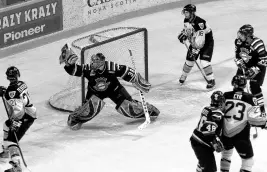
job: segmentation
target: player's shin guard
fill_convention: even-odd
[[[189,74],[192,69],[194,65],[194,61],[190,61],[186,60],[185,64],[184,62],[183,70],[182,74],[179,80],[180,84],[183,84],[184,83],[186,79],[188,74]]]
[[[117,109],[118,112],[123,115],[130,118],[144,118],[145,116],[143,108],[141,102],[140,102],[136,100],[131,101],[127,100],[124,100],[120,106]],[[152,105],[148,103],[147,102],[147,106],[150,117],[155,119],[156,118],[157,118],[160,112],[157,108]]]
[[[264,103],[264,96],[263,98],[262,90],[259,84],[256,82],[251,81],[250,84],[251,93],[254,95],[257,100],[258,107],[259,105],[260,107],[260,111],[261,109],[262,114],[266,116],[266,113]]]
[[[222,151],[221,156],[220,166],[221,172],[229,172],[231,163],[231,158],[233,153],[233,149],[229,149],[231,150],[226,150]]]
[[[212,67],[209,61],[203,60],[200,61],[203,68],[203,70],[205,74],[208,81],[207,89],[213,88],[215,85],[215,81]]]
[[[105,104],[105,102],[101,100],[101,99],[94,95],[92,95],[88,101],[82,106],[77,109],[69,115],[67,123],[70,128],[74,130],[76,130],[80,128],[82,123],[84,123],[92,119],[101,111]]]
[[[240,172],[251,172],[252,170],[252,166],[253,168],[254,162],[253,157],[247,159],[243,159],[242,157],[242,163],[241,167]]]

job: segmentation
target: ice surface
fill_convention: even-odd
[[[175,9],[132,19],[77,36],[68,38],[70,42],[79,37],[101,30],[120,26],[129,26],[146,27],[149,32],[149,69],[150,81],[153,85],[153,89],[146,96],[147,101],[158,107],[161,112],[159,118],[146,129],[138,132],[137,127],[144,121],[128,119],[117,113],[110,103],[95,119],[85,124],[80,131],[71,131],[66,128],[66,119],[68,114],[51,109],[47,102],[50,96],[60,91],[68,80],[68,76],[64,71],[63,66],[59,66],[58,59],[61,47],[67,40],[62,40],[12,56],[0,59],[0,85],[8,85],[4,73],[8,66],[15,65],[21,70],[22,78],[28,85],[33,102],[38,109],[38,119],[22,140],[20,144],[27,162],[33,172],[75,172],[79,171],[110,172],[186,172],[195,171],[197,161],[189,143],[189,138],[198,121],[201,108],[209,103],[210,92],[205,91],[205,82],[197,68],[194,68],[184,87],[178,86],[177,81],[181,73],[186,51],[185,47],[177,41],[177,35],[181,30],[183,20],[180,7]],[[232,59],[234,52],[234,40],[238,29],[242,24],[251,23],[255,29],[255,35],[267,41],[266,29],[267,25],[265,21],[267,14],[267,0],[252,1],[248,0],[225,0],[197,5],[197,13],[206,20],[213,29],[215,40],[214,56],[212,62],[217,84],[217,90],[227,91],[231,89],[230,81],[236,69],[235,65]],[[253,172],[266,172],[266,165],[267,161],[265,155],[267,131],[259,129],[259,137],[253,141],[255,157],[255,164]],[[232,171],[239,171],[241,161],[235,151],[232,161]],[[1,104],[0,109],[2,122],[6,119],[5,108]],[[267,97],[266,81],[263,87],[263,93]],[[216,157],[219,163],[219,153]],[[138,99],[138,95],[133,96]]]

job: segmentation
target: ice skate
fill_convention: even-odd
[[[182,74],[179,80],[179,84],[182,85],[183,85],[187,77],[186,75]]]
[[[208,90],[213,90],[215,87],[215,80],[213,79],[209,81],[208,82],[208,83],[206,87]]]
[[[3,152],[0,153],[0,163],[7,163],[10,157],[9,151],[8,150],[3,148]]]

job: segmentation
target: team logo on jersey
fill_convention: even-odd
[[[200,23],[198,24],[200,28],[201,29],[203,30],[204,28],[204,23]]]
[[[93,86],[95,90],[100,91],[105,91],[108,87],[110,83],[111,82],[107,82],[107,78],[100,77],[100,78],[95,79],[96,83],[95,86]]]
[[[249,55],[250,54],[244,51],[241,51],[239,54],[240,58],[242,58],[243,59],[245,63],[249,63],[247,62],[253,57]]]
[[[16,91],[10,91],[9,94],[9,96],[11,99],[14,98],[14,97],[16,93]]]

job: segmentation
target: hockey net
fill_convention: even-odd
[[[140,73],[148,80],[148,57],[147,36],[147,32],[146,28],[124,27],[120,27],[118,28],[114,28],[95,33],[78,39],[72,42],[72,48],[76,54],[80,56],[80,58],[77,63],[80,64],[86,64],[90,63],[90,58],[92,54],[103,53],[108,61],[112,61],[116,63],[129,66],[134,68]],[[54,95],[50,97],[49,103],[53,108],[64,111],[72,111],[76,108],[81,105],[85,98],[87,85],[87,81],[84,77],[80,77],[70,76],[67,82],[65,87],[59,92]],[[123,85],[129,86],[129,83],[120,80]],[[132,53],[132,57],[130,57],[129,49]]]

